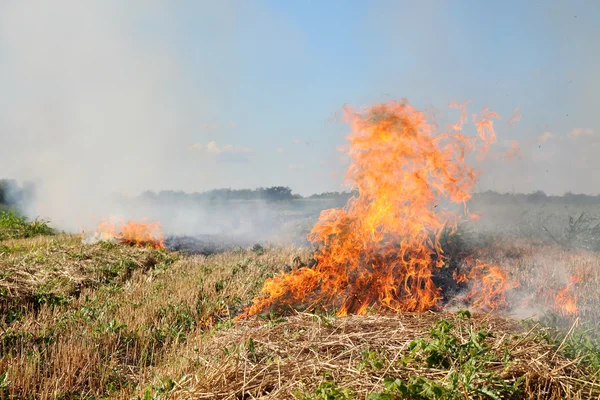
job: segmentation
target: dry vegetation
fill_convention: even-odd
[[[163,250],[143,249],[103,242],[84,246],[79,236],[58,235],[0,241],[0,398],[23,399],[81,399],[122,398],[159,399],[218,398],[227,399],[276,398],[320,399],[483,398],[597,398],[600,394],[596,376],[600,368],[599,343],[584,328],[586,319],[596,321],[597,285],[600,259],[595,253],[530,243],[499,243],[491,246],[487,255],[511,266],[512,275],[527,285],[541,282],[532,271],[537,271],[549,287],[561,279],[557,261],[588,274],[577,290],[583,295],[581,319],[553,321],[566,324],[563,331],[486,314],[442,313],[374,315],[337,318],[327,314],[297,313],[289,316],[269,315],[242,321],[233,318],[258,293],[265,279],[287,266],[311,260],[308,248],[256,247],[207,256],[184,256]]]
[[[263,396],[274,398],[330,399],[361,398],[377,399],[414,398],[493,398],[494,394],[508,398],[522,398],[541,395],[545,398],[588,398],[589,394],[600,395],[600,387],[582,380],[589,371],[557,354],[555,347],[537,339],[533,331],[525,332],[515,323],[497,316],[477,315],[471,319],[467,314],[406,313],[394,315],[352,316],[338,319],[310,314],[300,314],[289,318],[269,321],[251,320],[232,329],[219,332],[211,338],[195,337],[186,345],[175,350],[167,363],[155,369],[156,377],[172,376],[179,380],[170,394],[174,398],[255,398]]]
[[[165,251],[135,248],[103,242],[93,245],[82,245],[80,236],[57,236],[3,242],[0,250],[2,313],[0,348],[0,374],[3,378],[3,395],[13,398],[100,398],[107,395],[116,398],[129,398],[136,387],[145,383],[153,367],[161,364],[173,348],[193,337],[232,325],[230,313],[248,302],[260,287],[265,278],[303,252],[295,249],[268,249],[242,250],[209,257],[199,256],[177,260],[177,255]]]

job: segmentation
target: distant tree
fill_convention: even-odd
[[[275,186],[277,187],[272,187],[265,189],[265,199],[268,201],[284,201],[293,199],[292,195],[292,191],[289,187]]]
[[[535,192],[528,195],[527,196],[527,201],[533,203],[538,204],[543,203],[547,201],[547,196],[544,191],[539,190]]]

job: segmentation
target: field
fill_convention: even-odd
[[[283,314],[267,313],[247,319],[237,317],[259,292],[265,280],[275,274],[310,264],[313,250],[307,246],[261,243],[203,255],[101,242],[83,245],[82,236],[53,233],[43,221],[30,222],[4,213],[0,229],[0,398],[13,399],[203,399],[295,398],[300,399],[512,399],[600,398],[600,347],[596,325],[600,318],[600,256],[595,252],[594,207],[587,207],[585,216],[578,220],[583,208],[516,206],[481,203],[471,206],[483,212],[479,227],[467,225],[462,233],[470,244],[485,250],[479,256],[502,265],[520,285],[513,295],[519,300],[510,309],[497,313],[451,308],[422,313],[380,313],[369,310],[366,315],[336,317],[334,310],[320,311],[307,307]],[[553,292],[573,273],[583,277],[572,289],[577,298],[578,314],[566,316],[545,301],[543,294]],[[305,201],[281,214],[289,216],[286,227],[301,237],[316,219],[316,212]]]

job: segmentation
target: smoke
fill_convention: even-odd
[[[35,3],[16,1],[0,4],[0,50],[3,57],[0,69],[2,87],[8,89],[10,103],[2,105],[0,112],[0,128],[3,144],[0,148],[1,169],[4,174],[21,180],[26,179],[34,181],[37,187],[38,200],[30,212],[49,216],[57,226],[75,231],[92,217],[106,215],[114,204],[113,193],[132,193],[166,181],[178,152],[172,146],[181,116],[178,112],[177,69],[168,53],[142,42],[126,23],[135,16],[127,7],[113,7],[117,3],[68,1]],[[145,13],[158,12],[150,3],[144,9]]]
[[[210,217],[212,212],[201,207],[153,207],[124,199],[133,197],[145,190],[206,188],[211,183],[207,163],[216,159],[217,164],[240,163],[236,156],[252,157],[252,148],[206,140],[208,145],[201,145],[194,135],[201,129],[207,130],[207,115],[202,108],[202,100],[209,99],[210,93],[195,95],[186,90],[187,78],[172,50],[175,43],[155,36],[153,26],[173,24],[171,9],[163,7],[160,2],[74,1],[52,2],[9,1],[0,3],[0,84],[4,93],[0,109],[0,172],[7,177],[34,182],[37,196],[24,210],[30,217],[41,216],[49,218],[54,226],[68,231],[91,230],[100,218],[111,216],[130,219],[145,217],[158,220],[172,233],[205,233],[228,230],[249,234],[253,228],[242,215],[223,214],[223,218]],[[271,218],[265,207],[257,202],[252,209],[242,210],[265,223]],[[226,126],[232,130],[237,127],[232,120]]]
[[[34,187],[28,183],[20,184],[15,180],[0,179],[0,209],[3,205],[11,207],[16,207],[22,210],[26,209],[34,194]]]
[[[508,5],[501,10],[530,18],[533,33],[520,32],[518,48],[489,46],[498,36],[492,24],[471,28],[453,17],[449,5],[423,4],[406,13],[406,6],[396,3],[369,5],[359,36],[369,43],[359,53],[371,66],[357,66],[343,58],[354,52],[330,60],[322,74],[319,49],[283,13],[224,2],[217,5],[187,3],[185,12],[166,2],[105,0],[40,2],[8,0],[0,3],[0,166],[1,176],[36,183],[36,200],[27,209],[28,215],[48,217],[59,228],[73,231],[92,226],[94,219],[111,215],[129,217],[132,210],[116,200],[122,195],[134,196],[146,190],[170,189],[196,191],[225,186],[249,187],[288,184],[307,193],[315,185],[323,190],[340,190],[326,185],[342,182],[342,170],[324,173],[326,166],[310,160],[310,156],[326,157],[343,139],[323,139],[324,146],[306,146],[312,154],[284,148],[279,136],[284,131],[298,143],[313,143],[315,137],[297,136],[309,131],[316,137],[324,133],[309,123],[336,110],[344,103],[368,103],[363,96],[379,100],[386,93],[440,106],[456,98],[479,100],[471,112],[486,104],[505,117],[520,150],[485,165],[479,190],[522,191],[544,190],[548,193],[589,192],[598,185],[600,163],[594,153],[600,144],[592,110],[597,109],[597,79],[584,79],[597,71],[598,61],[592,17],[578,6],[559,5],[553,15],[546,6],[517,13]],[[213,229],[209,210],[173,211],[165,207],[164,213],[143,208],[133,210],[149,218],[180,220],[172,230]],[[176,11],[198,19],[199,33],[212,42],[184,61],[180,60],[195,40],[181,27]],[[243,109],[255,131],[244,131],[237,118],[227,115],[228,107]],[[238,96],[239,88],[267,94],[267,108],[257,96]],[[328,40],[346,42],[347,29],[335,29]],[[496,8],[478,9],[470,13],[488,12],[480,21],[496,20]],[[256,213],[271,221],[270,207],[261,203]],[[522,61],[522,71],[506,67],[507,58]],[[480,64],[488,56],[475,50],[495,47],[488,65]],[[277,158],[259,152],[268,142]],[[286,89],[295,81],[303,96]],[[570,65],[556,63],[553,57],[573,61]],[[527,147],[538,135],[546,141]],[[215,109],[228,116],[218,121]],[[263,142],[253,145],[246,136]],[[509,57],[504,48],[518,52]],[[308,111],[298,119],[298,109]],[[504,140],[504,130],[499,129],[500,140]],[[314,78],[323,75],[323,84]]]
[[[252,143],[245,139],[250,133],[230,116],[228,109],[235,100],[230,89],[239,85],[235,54],[237,47],[231,43],[231,32],[238,30],[236,13],[229,4],[197,5],[187,4],[184,14],[178,7],[158,1],[61,0],[57,2],[5,1],[0,3],[0,86],[4,90],[0,102],[0,176],[35,183],[36,197],[24,210],[28,216],[49,218],[53,226],[67,231],[94,230],[99,219],[111,216],[127,219],[147,218],[161,222],[166,234],[230,233],[259,238],[276,226],[277,213],[265,202],[255,201],[240,207],[223,203],[212,207],[195,204],[156,204],[143,201],[136,197],[144,191],[181,190],[194,192],[223,187],[249,187],[277,185],[286,182],[285,177],[257,157]],[[251,19],[253,31],[269,47],[266,32],[274,29],[263,15],[238,22],[241,27]],[[191,30],[188,13],[197,17]],[[196,34],[209,39],[196,41]]]

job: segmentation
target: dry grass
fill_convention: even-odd
[[[448,313],[406,313],[395,315],[352,316],[335,319],[302,313],[283,322],[268,323],[255,319],[245,322],[234,328],[219,332],[212,337],[195,336],[185,345],[176,346],[165,364],[151,370],[158,377],[172,377],[177,383],[167,398],[187,399],[298,398],[303,393],[310,392],[328,377],[340,387],[350,389],[352,398],[365,398],[371,393],[385,391],[383,383],[385,377],[408,379],[417,376],[440,382],[448,379],[452,368],[461,369],[460,365],[449,368],[431,368],[414,358],[407,360],[411,353],[409,346],[413,339],[427,337],[432,326],[442,318],[448,318],[457,324],[456,333],[461,344],[467,342],[472,331],[485,324],[485,330],[491,335],[486,341],[493,357],[485,361],[486,371],[496,373],[508,383],[514,383],[519,376],[523,379],[521,390],[514,398],[581,399],[600,395],[600,384],[586,381],[586,371],[570,361],[556,354],[556,349],[540,340],[532,331],[526,332],[516,323],[498,316],[480,314],[467,321]]]
[[[452,334],[459,343],[468,343],[471,336],[485,321],[487,356],[481,360],[484,371],[498,375],[508,384],[523,376],[518,385],[523,398],[589,398],[599,394],[592,371],[582,361],[568,359],[540,337],[538,330],[522,331],[522,325],[499,316],[475,315],[469,320],[457,318],[455,313],[438,313],[354,316],[336,319],[325,315],[296,314],[285,321],[275,317],[234,322],[232,317],[258,293],[265,279],[299,258],[306,263],[311,257],[309,249],[270,247],[263,249],[245,249],[207,256],[178,257],[170,252],[108,244],[82,245],[79,236],[59,236],[0,242],[0,312],[5,316],[0,322],[0,398],[64,399],[133,398],[324,398],[313,396],[316,389],[330,383],[344,393],[351,391],[354,399],[384,390],[384,378],[410,379],[418,375],[440,385],[448,385],[453,372],[466,373],[460,363],[447,367],[428,367],[420,356],[425,350],[413,354],[407,349],[413,339],[431,340],[430,329],[442,318],[457,325]],[[513,275],[527,279],[528,271],[562,255],[564,263],[590,271],[590,282],[585,282],[585,291],[598,283],[598,257],[592,253],[567,253],[546,248],[547,261],[525,246],[498,245],[509,253],[489,255],[508,260],[515,251]],[[489,382],[480,376],[474,381],[481,386]],[[501,384],[492,382],[492,389]]]
[[[67,302],[71,299],[78,296],[84,288],[95,287],[115,281],[123,282],[128,279],[135,269],[151,269],[168,258],[165,253],[147,249],[119,246],[108,243],[100,243],[93,245],[81,245],[81,237],[76,235],[65,235],[63,236],[43,236],[30,239],[19,239],[0,242],[0,306],[3,311],[20,312],[32,308],[36,309],[45,302],[54,305]]]
[[[128,398],[127,394],[138,385],[149,367],[159,364],[172,346],[184,343],[190,334],[201,334],[218,324],[228,324],[230,312],[251,300],[266,278],[301,252],[294,249],[266,250],[264,254],[245,250],[207,257],[200,256],[173,262],[174,256],[166,252],[103,244],[81,245],[79,237],[64,236],[3,243],[6,247],[17,250],[3,253],[0,263],[4,266],[1,284],[6,288],[3,315],[10,311],[15,315],[0,322],[0,373],[7,372],[8,387],[6,392],[15,398],[95,398],[112,393],[118,398]],[[39,293],[40,288],[49,288],[53,301],[33,303],[31,294]],[[15,311],[15,305],[20,302],[27,304]],[[109,271],[112,279],[105,279],[105,271]],[[115,268],[124,263],[132,268]]]
[[[596,252],[583,249],[562,247],[529,240],[519,240],[495,239],[484,247],[477,256],[486,261],[499,265],[510,274],[511,279],[519,282],[519,287],[513,291],[511,301],[514,311],[522,316],[526,314],[540,314],[554,306],[554,299],[557,291],[565,287],[570,281],[570,277],[577,277],[581,280],[573,285],[570,293],[577,297],[577,305],[581,319],[589,322],[600,323],[600,293],[597,289],[600,279],[600,255]]]

